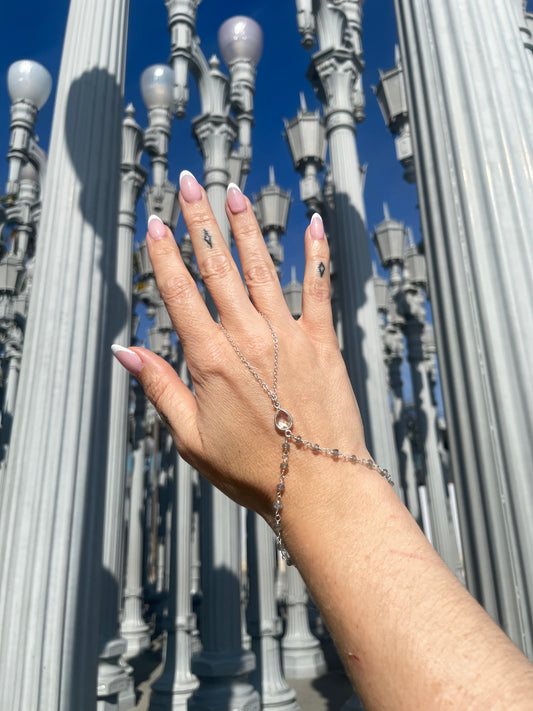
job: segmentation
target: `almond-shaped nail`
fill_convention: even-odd
[[[183,170],[180,174],[179,181],[180,187],[180,191],[184,199],[188,203],[194,203],[202,199],[202,194],[200,185],[192,173],[187,170]]]
[[[247,206],[245,199],[238,185],[234,183],[230,183],[227,187],[227,200],[228,206],[232,214],[237,214],[241,213],[245,211]]]
[[[310,224],[310,234],[313,239],[324,239],[325,235],[324,230],[323,221],[321,217],[318,213],[313,213]]]
[[[137,377],[140,373],[143,367],[143,363],[140,357],[133,351],[127,348],[117,344],[113,344],[111,347],[113,354],[120,364],[134,376]]]
[[[158,240],[166,236],[167,232],[166,227],[159,216],[155,215],[150,215],[148,222],[148,232],[150,236],[153,240]]]

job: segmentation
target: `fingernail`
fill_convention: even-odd
[[[238,185],[234,183],[230,183],[227,187],[227,200],[230,211],[234,214],[238,214],[244,212],[247,206],[245,199]]]
[[[160,217],[156,215],[150,215],[148,222],[148,230],[150,237],[154,240],[158,240],[166,236],[167,233],[166,228]]]
[[[325,236],[324,231],[323,221],[321,217],[318,213],[313,213],[310,224],[310,234],[313,239],[324,239]]]
[[[200,186],[193,174],[190,171],[184,170],[180,173],[179,181],[180,187],[180,191],[184,199],[188,203],[194,203],[202,199],[202,194]]]
[[[143,363],[139,356],[133,351],[118,344],[114,344],[110,347],[115,357],[123,367],[136,377],[139,375],[143,367]]]

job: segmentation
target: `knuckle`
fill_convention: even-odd
[[[232,266],[227,256],[221,253],[217,253],[206,256],[201,265],[200,270],[205,281],[220,279],[229,275],[232,270]]]
[[[161,280],[158,284],[159,291],[162,298],[166,304],[171,304],[176,301],[181,302],[188,299],[192,294],[193,285],[187,275],[172,275],[165,279]]]
[[[275,271],[271,265],[262,262],[258,262],[250,265],[242,272],[246,283],[250,288],[264,286],[273,283],[274,279],[278,279]]]
[[[316,302],[321,303],[326,303],[330,301],[331,295],[331,290],[329,281],[327,282],[319,281],[314,278],[311,282],[306,284],[304,279],[303,291],[304,296],[310,298]]]
[[[205,207],[199,204],[199,213],[195,210],[189,210],[187,217],[187,222],[189,233],[193,234],[197,233],[202,234],[204,229],[210,231],[214,231],[213,226],[213,216],[205,213]]]
[[[263,237],[255,217],[251,215],[247,215],[245,219],[241,221],[238,231],[236,231],[235,238],[241,241],[252,239],[257,239],[262,241]]]

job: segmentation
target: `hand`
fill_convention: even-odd
[[[296,322],[286,306],[279,280],[248,199],[234,186],[229,186],[226,212],[235,238],[248,295],[236,265],[216,223],[204,191],[191,174],[184,172],[180,182],[180,203],[201,274],[225,328],[249,363],[271,389],[273,382],[274,350],[271,332],[261,313],[270,320],[279,341],[278,397],[282,407],[294,416],[294,433],[325,446],[368,457],[358,408],[337,342],[330,305],[329,251],[320,216],[315,216],[305,234],[305,268],[302,315]],[[182,345],[195,394],[166,361],[142,347],[127,350],[136,355],[116,355],[136,375],[145,392],[167,424],[180,455],[233,500],[258,512],[271,524],[283,437],[274,427],[274,410],[271,400],[239,358],[221,328],[212,317],[182,259],[172,234],[157,217],[150,220],[147,244],[159,290]],[[291,453],[291,475],[303,468],[307,477],[318,466],[310,452]]]

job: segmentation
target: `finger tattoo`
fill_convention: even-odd
[[[326,268],[323,262],[320,262],[319,266],[318,264],[318,271],[321,278],[324,276],[326,269]]]
[[[212,237],[206,229],[204,229],[203,232],[203,239],[210,249],[213,247],[212,241]]]
[[[171,433],[173,430],[173,428],[168,417],[163,413],[161,411],[157,411],[160,417],[163,421]]]

